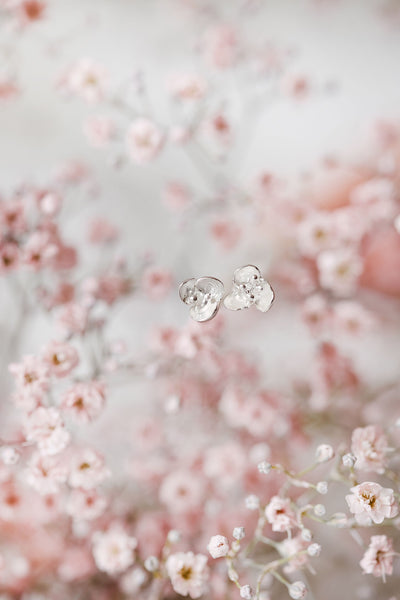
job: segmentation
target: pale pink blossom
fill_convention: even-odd
[[[209,552],[214,559],[224,557],[228,554],[230,547],[228,539],[224,536],[220,535],[215,535],[211,537],[211,538],[208,544],[207,548]]]
[[[36,442],[41,453],[45,455],[53,455],[59,453],[68,445],[70,438],[69,432],[65,429],[63,421],[59,412],[56,408],[39,406],[26,419],[25,426],[26,436],[27,440]]]
[[[69,476],[69,482],[72,487],[78,488],[82,488],[86,490],[94,488],[105,480],[111,474],[105,464],[104,458],[97,452],[89,447],[76,451],[71,460]]]
[[[92,489],[88,490],[80,489],[75,489],[70,491],[66,506],[66,512],[75,519],[92,520],[97,519],[105,510],[107,505],[107,501],[105,497],[98,494],[96,490]]]
[[[82,289],[89,299],[94,299],[101,300],[110,306],[120,298],[125,295],[130,291],[131,285],[129,278],[121,274],[115,272],[111,272],[98,277],[90,277],[83,282]]]
[[[298,570],[306,564],[308,560],[307,554],[301,552],[308,548],[309,542],[305,541],[300,534],[294,537],[284,539],[279,545],[279,552],[283,558],[294,557],[284,567],[284,571],[289,574]]]
[[[44,456],[39,453],[35,453],[31,458],[29,462],[26,480],[33,488],[41,494],[45,495],[58,493],[60,488],[60,484],[65,482],[67,478],[67,470],[65,465],[58,457],[52,456]]]
[[[393,571],[393,561],[394,553],[392,540],[385,535],[376,535],[371,537],[369,546],[360,562],[360,565],[364,573],[371,574],[376,577],[382,577],[384,580],[386,575],[391,575]]]
[[[39,209],[44,215],[49,217],[53,217],[58,214],[61,209],[62,205],[62,198],[58,193],[51,190],[42,190],[36,194],[36,201]]]
[[[385,518],[394,518],[398,513],[398,506],[395,499],[393,490],[390,488],[383,488],[380,484],[372,482],[365,482],[350,489],[352,493],[346,496],[346,501],[357,522],[361,525],[370,525],[373,523],[381,524]]]
[[[156,157],[161,150],[164,140],[162,132],[155,123],[145,118],[139,118],[132,122],[128,129],[126,139],[127,151],[129,156],[134,163],[141,165],[148,163]]]
[[[207,557],[202,554],[195,554],[192,552],[179,552],[170,555],[166,562],[166,567],[168,575],[171,581],[172,586],[175,592],[183,596],[189,596],[193,599],[199,598],[206,591],[209,574],[209,570],[207,564]]]
[[[179,513],[194,510],[202,503],[204,496],[204,485],[199,474],[196,475],[190,471],[181,469],[170,473],[164,478],[160,490],[160,499],[168,508],[172,513]]]
[[[208,477],[213,478],[218,485],[227,486],[234,484],[244,473],[246,466],[246,457],[242,447],[238,444],[233,442],[228,442],[219,446],[212,447],[206,450],[204,461],[204,472]]]
[[[344,300],[336,303],[334,306],[332,311],[333,325],[349,334],[360,334],[372,328],[375,323],[375,319],[372,313],[357,302],[348,300]]]
[[[70,344],[61,342],[52,341],[47,345],[42,354],[43,360],[48,367],[51,374],[59,378],[65,377],[70,374],[75,367],[79,364],[79,358],[77,350]]]
[[[84,133],[87,138],[90,145],[97,148],[105,147],[113,138],[115,134],[115,125],[112,119],[103,115],[92,116],[87,119],[84,124]]]
[[[68,335],[75,334],[83,334],[88,326],[88,321],[89,313],[87,307],[75,302],[70,302],[63,305],[60,309],[57,316],[57,323],[60,329]]]
[[[170,290],[173,282],[172,275],[168,270],[154,267],[150,267],[144,271],[142,282],[142,286],[145,293],[151,300],[160,300],[165,297]]]
[[[377,425],[371,425],[361,428],[356,428],[352,434],[352,441],[351,450],[356,459],[355,468],[365,470],[374,471],[379,473],[383,472],[387,461],[388,443],[387,439],[381,427]]]
[[[26,212],[24,202],[20,200],[15,200],[8,202],[0,202],[0,231],[4,230],[4,231],[15,234],[20,234],[25,232],[27,228]]]
[[[168,86],[171,93],[177,99],[184,101],[192,101],[202,99],[206,93],[207,89],[207,83],[202,77],[194,73],[179,73],[181,74],[176,74],[170,77]]]
[[[331,311],[327,301],[321,294],[314,294],[308,297],[307,297],[302,306],[302,317],[307,326],[309,327],[312,334],[319,335],[330,325],[331,319]]]
[[[324,212],[315,212],[308,215],[299,225],[297,235],[299,248],[302,253],[308,256],[315,256],[320,252],[331,248],[335,246],[337,238],[335,232],[335,227],[330,213]]]
[[[272,526],[273,531],[281,532],[288,531],[297,525],[296,516],[291,504],[290,498],[284,498],[277,496],[273,496],[265,509],[265,515],[267,520]]]
[[[53,236],[48,231],[35,231],[30,236],[22,249],[23,253],[23,262],[32,269],[37,271],[45,267],[51,266],[59,250],[57,245],[54,240]]]
[[[26,398],[33,397],[37,399],[41,399],[47,391],[49,387],[49,370],[48,366],[43,359],[32,355],[28,355],[23,358],[22,363],[11,363],[8,368],[14,377],[17,389],[17,395],[22,396]]]
[[[66,414],[70,414],[76,421],[83,423],[87,423],[98,417],[101,413],[105,404],[105,387],[104,383],[97,381],[90,381],[88,382],[81,382],[77,383],[64,394],[62,398],[60,407]]]
[[[97,531],[93,536],[93,554],[97,567],[101,570],[113,576],[120,574],[133,564],[135,559],[134,555],[134,551],[137,545],[136,539],[125,532],[121,527],[115,526],[104,532]]]
[[[320,253],[317,258],[320,283],[322,287],[340,296],[346,296],[352,294],[356,290],[363,267],[362,261],[356,252],[346,249],[341,249],[337,250],[328,250]]]
[[[90,58],[83,58],[74,65],[69,72],[64,82],[67,90],[72,92],[81,97],[89,104],[94,104],[100,101],[104,96],[106,91],[108,80],[108,75],[103,65],[99,64]]]

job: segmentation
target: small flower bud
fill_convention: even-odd
[[[212,536],[208,544],[207,548],[211,556],[216,559],[217,558],[223,557],[227,555],[229,551],[229,544],[228,539],[224,536],[220,535]]]
[[[297,581],[293,583],[288,587],[290,597],[295,600],[300,600],[306,597],[307,593],[307,589],[305,585],[302,581]]]
[[[233,531],[233,538],[237,540],[240,540],[244,538],[245,536],[245,531],[244,527],[235,527]]]
[[[264,474],[268,474],[270,471],[272,467],[272,466],[269,462],[265,461],[263,461],[258,464],[258,469],[260,473]]]
[[[307,551],[308,555],[312,557],[316,557],[320,555],[321,551],[321,547],[320,544],[316,543],[312,543],[307,549]]]
[[[252,600],[253,596],[252,590],[250,586],[251,585],[245,585],[240,587],[240,597],[244,599],[245,600]]]
[[[1,453],[1,459],[4,464],[8,466],[13,465],[17,463],[20,457],[20,455],[19,451],[15,448],[11,446],[6,446],[2,448]]]
[[[354,465],[356,461],[356,457],[352,454],[350,453],[346,453],[348,454],[343,455],[342,459],[342,463],[345,467],[350,468],[352,468]]]
[[[312,532],[309,529],[305,528],[301,530],[301,536],[304,541],[309,542],[312,540],[313,536]]]
[[[150,572],[154,572],[158,570],[159,566],[159,560],[154,556],[150,556],[145,559],[144,564],[146,570]]]
[[[324,505],[322,504],[318,504],[314,506],[314,514],[319,517],[321,517],[325,515],[326,513],[326,509]]]
[[[315,455],[317,463],[321,463],[326,462],[330,460],[334,455],[334,451],[331,445],[326,444],[322,444],[317,447]]]
[[[173,544],[178,542],[180,540],[181,536],[180,532],[177,530],[170,530],[168,533],[167,537],[168,541],[169,542]]]
[[[327,494],[328,490],[328,483],[325,481],[321,481],[317,483],[316,488],[318,492],[319,493],[323,495]]]
[[[259,499],[256,495],[250,495],[246,497],[245,502],[246,507],[250,510],[256,510],[258,509],[260,504]]]

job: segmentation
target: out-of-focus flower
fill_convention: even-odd
[[[173,280],[171,274],[168,270],[160,268],[150,267],[144,271],[142,282],[142,286],[145,293],[151,300],[159,300],[165,297],[171,288]]]
[[[188,512],[198,507],[202,503],[204,496],[204,485],[200,477],[195,475],[188,470],[178,470],[167,475],[162,484],[160,490],[160,500],[174,513]]]
[[[93,554],[97,567],[110,575],[114,576],[124,571],[134,563],[134,553],[137,543],[135,538],[129,535],[120,527],[115,526],[104,532],[97,531],[93,536]]]
[[[39,453],[35,453],[30,460],[27,475],[27,482],[41,494],[45,495],[52,494],[56,494],[59,490],[59,485],[67,480],[67,470],[65,465],[58,457],[52,456],[43,456]]]
[[[71,461],[69,476],[69,482],[72,487],[81,488],[87,490],[95,487],[104,481],[110,474],[102,456],[91,448],[87,448],[76,451]]]
[[[64,394],[61,401],[61,408],[65,413],[70,414],[79,422],[84,423],[88,423],[100,415],[105,403],[105,387],[103,383],[98,381],[90,381],[77,383]]]
[[[271,499],[265,509],[265,515],[268,521],[272,526],[272,531],[288,531],[297,525],[296,517],[289,498],[284,498],[277,496],[271,497]]]
[[[398,506],[395,500],[394,493],[391,488],[384,488],[377,483],[371,482],[365,482],[350,489],[352,493],[346,496],[346,500],[350,510],[353,513],[356,520],[360,525],[371,525],[373,523],[381,524],[385,518],[394,518],[398,513]]]
[[[175,592],[183,596],[189,596],[193,599],[199,598],[206,590],[209,574],[209,570],[207,566],[207,557],[202,554],[195,554],[192,552],[179,552],[169,556],[166,562],[166,567],[168,575],[171,581],[172,586]]]
[[[70,438],[69,432],[64,428],[64,424],[61,416],[59,412],[56,408],[52,407],[47,408],[39,406],[26,418],[25,427],[27,440],[36,442],[39,450],[42,454],[49,455],[57,454],[63,450],[69,442]]]
[[[386,457],[388,450],[388,441],[381,427],[376,425],[371,425],[361,428],[356,428],[352,434],[352,441],[351,450],[356,459],[355,468],[365,470],[374,471],[379,473],[383,473],[386,462]]]
[[[126,142],[127,151],[129,156],[134,163],[141,165],[148,163],[154,159],[160,152],[164,141],[164,137],[158,126],[153,122],[144,118],[139,118],[132,122],[127,131]]]
[[[69,375],[74,368],[79,364],[79,357],[76,349],[71,345],[67,343],[53,341],[48,344],[44,350],[43,355],[43,360],[49,368],[50,373],[59,378]]]
[[[100,495],[94,490],[75,489],[71,491],[67,501],[66,508],[67,513],[75,519],[91,520],[96,519],[103,513],[107,505],[107,501],[106,498]]]
[[[363,269],[363,264],[361,258],[353,251],[346,249],[341,249],[337,250],[327,250],[318,254],[317,261],[321,286],[339,296],[346,296],[355,292],[359,279]]]
[[[103,65],[90,58],[83,58],[74,65],[67,74],[63,83],[67,90],[83,98],[88,104],[94,104],[100,101],[104,96],[107,87],[108,79],[108,75]]]
[[[177,74],[170,77],[168,84],[169,89],[172,95],[176,98],[183,101],[195,101],[203,98],[207,90],[207,83],[202,77],[194,73],[180,73],[182,74]]]
[[[376,535],[371,537],[369,546],[360,562],[360,565],[364,573],[373,575],[376,577],[382,577],[384,580],[386,575],[391,575],[393,571],[393,561],[394,553],[392,540],[385,535]]]

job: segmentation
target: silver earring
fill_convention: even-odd
[[[265,312],[269,310],[274,300],[275,295],[273,290],[269,283],[263,279],[259,269],[253,265],[247,265],[237,269],[234,273],[232,291],[224,298],[224,306],[230,310],[239,310],[250,307],[254,305],[260,311]]]
[[[191,318],[198,322],[204,322],[213,318],[218,312],[222,298],[224,294],[224,285],[220,280],[213,277],[201,277],[197,279],[193,278],[184,281],[179,288],[179,295],[182,301],[190,307],[190,314]]]

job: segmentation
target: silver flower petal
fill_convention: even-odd
[[[274,299],[274,291],[268,282],[264,280],[258,268],[253,265],[247,265],[238,269],[234,272],[232,292],[226,296],[224,300],[224,306],[230,310],[240,310],[244,308],[248,308],[254,305],[259,310],[263,312],[268,311],[272,304]]]
[[[220,303],[224,293],[224,287],[221,281],[213,277],[202,277],[197,279],[193,278],[187,280],[182,283],[179,289],[179,294],[182,301],[190,307],[190,314],[191,318],[198,322],[204,322],[213,318],[217,313],[219,309]]]

